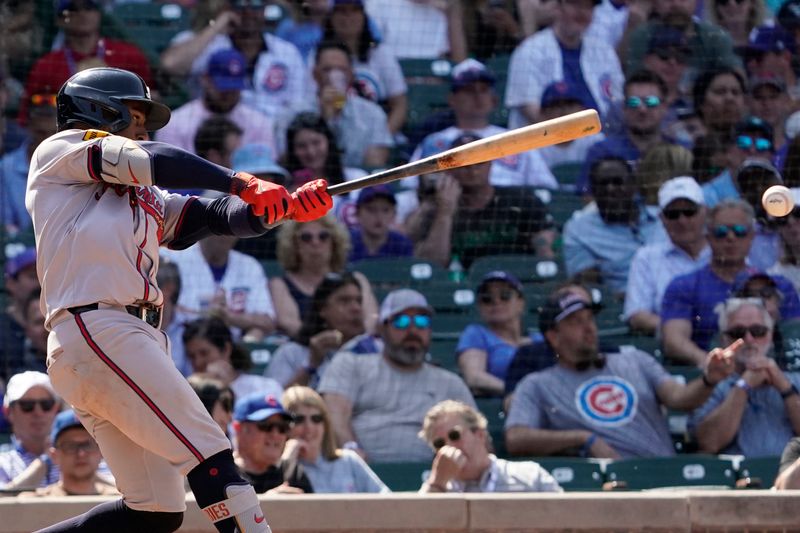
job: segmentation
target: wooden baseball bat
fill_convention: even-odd
[[[354,180],[330,186],[327,191],[332,195],[346,194],[354,190],[386,183],[407,177],[442,171],[485,162],[527,151],[557,144],[601,132],[601,124],[596,110],[589,109],[512,130],[471,142],[423,159]]]

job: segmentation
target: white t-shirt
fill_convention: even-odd
[[[382,37],[382,42],[396,58],[438,58],[449,52],[448,28],[447,17],[443,11],[431,5],[410,0],[367,0],[365,8],[369,16],[379,27]]]

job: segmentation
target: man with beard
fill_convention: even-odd
[[[325,372],[318,389],[327,403],[339,446],[356,451],[365,459],[375,462],[426,461],[433,459],[432,451],[417,435],[428,410],[439,402],[448,399],[460,401],[474,408],[475,403],[466,385],[457,375],[426,363],[425,359],[431,342],[431,308],[422,294],[410,289],[399,289],[388,294],[382,303],[379,314],[381,336],[384,342],[382,354],[360,355],[344,352],[337,354]]]
[[[741,454],[749,457],[776,456],[781,454],[787,442],[800,434],[800,396],[798,392],[800,373],[782,371],[773,357],[773,320],[760,298],[731,298],[718,306],[720,331],[723,345],[742,338],[743,343],[734,355],[734,373],[717,385],[706,403],[694,412],[689,422],[689,429],[696,435],[701,453]]]
[[[648,354],[628,345],[610,353],[600,353],[598,346],[598,332],[590,301],[581,293],[569,287],[556,291],[547,298],[540,313],[539,327],[557,356],[557,364],[545,370],[530,374],[519,383],[512,398],[505,426],[507,449],[514,455],[542,456],[551,455],[577,455],[585,457],[612,458],[671,456],[675,453],[662,407],[680,410],[690,410],[700,405],[708,398],[715,386],[734,370],[730,353],[737,345],[707,353],[703,375],[685,385],[676,381]]]
[[[666,239],[664,231],[656,213],[651,213],[637,203],[635,186],[631,169],[625,160],[612,156],[595,161],[590,172],[590,179],[596,200],[573,214],[564,226],[563,241],[565,263],[568,274],[585,283],[594,284],[601,283],[619,296],[626,290],[629,269],[633,256],[641,246]]]
[[[241,145],[255,143],[266,144],[276,153],[276,145],[274,140],[272,119],[255,108],[242,102],[242,91],[246,89],[246,59],[240,52],[234,49],[224,49],[216,52],[209,59],[205,75],[199,78],[203,91],[201,96],[188,102],[171,113],[172,117],[168,124],[157,132],[156,140],[173,145],[195,154],[195,136],[205,120],[213,116],[222,116],[227,118],[242,130]]]

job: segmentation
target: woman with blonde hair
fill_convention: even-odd
[[[649,206],[658,206],[658,190],[664,182],[675,177],[692,175],[693,155],[691,151],[681,146],[672,144],[660,144],[648,150],[637,167],[636,174],[637,186],[645,204]]]
[[[281,402],[286,410],[294,417],[294,423],[290,432],[290,440],[286,443],[283,456],[284,460],[295,460],[301,463],[315,493],[354,493],[358,492],[383,493],[391,492],[355,451],[338,448],[327,407],[321,396],[311,388],[303,386],[293,386],[284,391]]]
[[[315,291],[326,275],[330,273],[340,273],[344,270],[350,247],[350,238],[346,228],[330,216],[326,216],[315,221],[306,223],[287,222],[282,225],[277,235],[277,259],[284,271],[284,276],[270,278],[269,287],[275,307],[278,329],[293,337],[297,335],[307,314]],[[372,332],[377,315],[377,304],[370,283],[362,273],[354,273],[361,287],[366,332]]]
[[[730,36],[736,49],[748,46],[750,33],[753,29],[763,25],[767,17],[767,8],[764,0],[705,0],[705,10],[707,21],[725,30]]]

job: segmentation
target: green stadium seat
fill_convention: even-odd
[[[419,286],[426,285],[433,287],[439,284],[449,282],[447,270],[434,263],[410,257],[399,257],[395,258],[381,258],[360,260],[350,265],[350,269],[364,274],[373,286],[388,289],[407,287],[412,285]]]
[[[523,283],[539,283],[564,279],[559,263],[551,259],[544,259],[530,254],[505,254],[480,257],[471,264],[468,274],[468,281],[471,286],[476,287],[485,274],[494,270],[503,270],[512,273]]]
[[[249,351],[251,360],[254,366],[247,372],[251,374],[262,375],[269,364],[275,351],[283,343],[278,341],[268,341],[256,343],[246,343],[245,346]]]
[[[260,262],[268,278],[279,278],[283,276],[284,272],[282,267],[277,260],[261,260]]]
[[[459,373],[459,368],[456,360],[455,351],[458,341],[458,336],[453,335],[448,338],[436,337],[432,339],[429,351],[431,356],[431,363],[456,373]]]
[[[400,59],[399,62],[404,75],[408,90],[407,94],[408,106],[407,122],[405,127],[408,132],[412,131],[433,114],[448,109],[448,96],[450,89],[450,73],[453,65],[445,59]]]
[[[771,457],[748,458],[744,458],[739,465],[738,475],[740,480],[750,480],[746,485],[749,488],[758,488],[769,489],[773,485],[778,473],[780,462],[780,456],[769,456]]]
[[[604,481],[604,476],[602,470],[602,462],[596,459],[587,459],[567,457],[533,457],[529,459],[538,463],[552,475],[565,491],[601,491]]]
[[[619,460],[608,463],[605,472],[607,481],[625,482],[625,488],[632,490],[678,487],[734,488],[736,479],[736,472],[732,460],[714,456],[698,455],[680,455],[675,457]]]
[[[369,466],[388,487],[394,492],[412,491],[417,492],[431,470],[431,462],[398,462],[396,463],[370,463]]]
[[[500,457],[505,457],[507,454],[504,437],[505,412],[502,398],[475,398],[478,409],[487,419],[487,430],[492,440],[494,454]]]
[[[573,192],[583,164],[582,162],[568,162],[556,165],[551,168],[552,173],[558,182],[561,189],[569,192]]]
[[[190,29],[190,14],[178,4],[172,3],[137,3],[125,3],[114,7],[113,16],[119,21],[132,40],[149,56],[151,61],[159,56],[167,47],[174,36],[181,31]]]
[[[556,190],[551,192],[551,200],[547,206],[550,213],[553,217],[558,227],[562,228],[575,211],[582,209],[585,205],[583,199],[572,191]]]
[[[450,312],[440,313],[437,312],[433,318],[433,330],[439,338],[457,338],[468,325],[479,321],[478,317],[471,313],[454,313]]]

